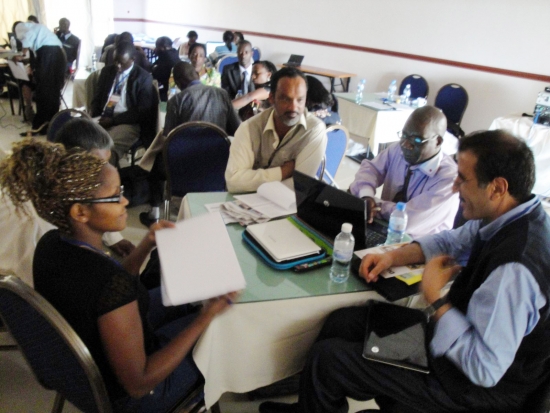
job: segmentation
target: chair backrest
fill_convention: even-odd
[[[254,62],[260,61],[261,57],[261,51],[258,47],[254,47],[252,48],[253,58]]]
[[[327,130],[327,145],[325,153],[325,166],[322,178],[322,180],[334,186],[336,186],[334,179],[340,164],[345,154],[345,153],[349,139],[349,133],[345,127],[338,125],[331,125]]]
[[[461,121],[468,104],[468,95],[465,89],[460,85],[452,83],[444,86],[439,90],[435,100],[434,106],[442,110],[449,121],[459,125]]]
[[[405,88],[408,83],[411,87],[411,99],[415,99],[419,97],[426,98],[428,97],[429,87],[427,82],[421,75],[413,74],[404,78],[400,85],[399,91],[399,95],[402,95]]]
[[[66,109],[59,112],[53,117],[48,126],[47,137],[47,141],[53,142],[57,133],[64,124],[68,121],[74,118],[81,118],[91,119],[89,115],[84,112],[74,109]]]
[[[226,55],[220,59],[216,64],[216,68],[219,73],[223,73],[223,69],[227,64],[231,64],[237,62],[239,58],[235,55]]]
[[[38,381],[47,389],[55,390],[79,409],[85,412],[101,412],[110,413],[112,409],[104,383],[98,368],[85,345],[72,328],[53,306],[35,291],[15,276],[0,275],[0,315],[30,366]]]
[[[216,125],[206,122],[195,121],[183,124],[171,131],[167,138],[163,148],[163,154],[166,170],[168,195],[182,197],[191,192],[225,191],[225,170],[228,163],[230,142],[225,132]]]

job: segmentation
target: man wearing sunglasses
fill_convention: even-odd
[[[408,119],[402,131],[398,133],[399,141],[380,153],[372,160],[364,160],[350,187],[351,194],[364,199],[367,203],[369,224],[376,217],[388,220],[395,207],[397,202],[406,202],[408,217],[407,233],[414,237],[437,233],[443,230],[452,228],[459,202],[458,195],[452,192],[453,182],[457,173],[456,163],[447,155],[442,152],[443,136],[446,129],[446,118],[440,110],[430,105],[415,110]],[[381,199],[375,197],[376,189],[383,184]]]

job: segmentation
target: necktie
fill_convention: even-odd
[[[248,72],[246,71],[244,71],[242,77],[242,82],[241,89],[243,93],[243,95],[246,95],[248,92]]]
[[[409,166],[407,169],[403,186],[400,191],[398,191],[395,195],[393,199],[393,202],[397,203],[398,202],[407,202],[407,192],[411,176],[412,176],[413,172]]]

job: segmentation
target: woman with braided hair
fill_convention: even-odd
[[[35,288],[64,316],[87,346],[102,374],[115,411],[124,412],[164,412],[183,396],[201,377],[190,354],[193,345],[215,316],[226,308],[232,298],[232,294],[211,300],[198,312],[191,312],[187,306],[174,307],[169,310],[161,306],[159,289],[148,291],[141,285],[138,275],[140,267],[155,244],[155,230],[174,226],[165,220],[155,224],[137,247],[120,264],[102,252],[102,234],[107,231],[121,231],[126,225],[128,201],[124,198],[117,171],[113,166],[94,156],[76,149],[66,150],[62,145],[32,140],[26,140],[14,145],[12,155],[0,163],[0,185],[5,196],[9,197],[20,213],[25,213],[25,202],[31,201],[40,217],[58,227],[42,236],[36,248],[33,265]]]

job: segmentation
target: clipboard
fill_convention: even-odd
[[[368,308],[364,346],[362,355],[365,359],[415,371],[426,374],[430,373],[426,340],[427,332],[428,318],[422,310],[410,308],[373,300],[369,300],[367,304]]]

